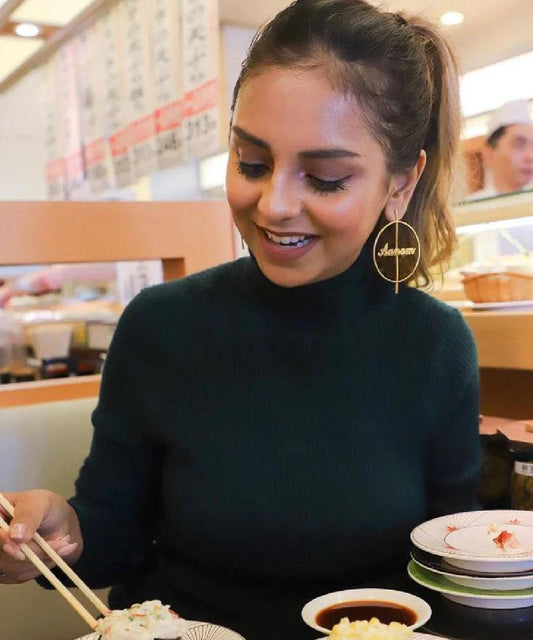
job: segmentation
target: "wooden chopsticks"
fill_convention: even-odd
[[[52,584],[72,607],[94,631],[98,622],[57,577],[26,544],[22,544],[21,549],[27,558]],[[33,539],[47,555],[65,574],[105,617],[111,611],[101,600],[38,533],[34,533]],[[0,505],[13,517],[14,508],[4,495],[0,492]],[[9,525],[0,514],[0,527],[7,531],[9,530]]]

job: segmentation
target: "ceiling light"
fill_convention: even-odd
[[[464,21],[464,14],[456,11],[449,11],[444,14],[440,17],[440,21],[443,25],[450,26],[454,26],[460,24]]]
[[[14,30],[17,35],[23,37],[34,37],[38,35],[40,31],[39,27],[33,24],[29,23],[22,23],[16,25]]]

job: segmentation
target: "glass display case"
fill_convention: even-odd
[[[489,274],[504,279],[514,274],[527,279],[529,287],[533,280],[533,190],[515,193],[459,204],[453,208],[454,218],[459,237],[459,246],[453,258],[450,269],[445,275],[442,287],[434,291],[435,295],[458,307],[462,312],[474,335],[479,353],[481,386],[480,390],[481,412],[488,415],[519,419],[532,419],[533,413],[533,301],[530,288],[515,299],[494,299],[479,303],[468,299],[462,281],[465,273]]]

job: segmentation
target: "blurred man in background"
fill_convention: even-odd
[[[485,184],[484,188],[471,194],[469,199],[483,198],[533,187],[533,122],[526,100],[516,100],[504,104],[492,114],[489,120],[487,131],[487,139],[482,152],[486,170]]]

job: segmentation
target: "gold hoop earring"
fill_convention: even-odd
[[[379,275],[384,279],[395,284],[395,293],[398,293],[400,283],[412,277],[416,270],[420,261],[420,241],[416,230],[408,223],[398,219],[397,209],[394,212],[395,220],[385,225],[378,234],[373,245],[373,258],[375,267]],[[414,244],[406,238],[409,234],[414,238]],[[389,260],[394,257],[394,261]]]

